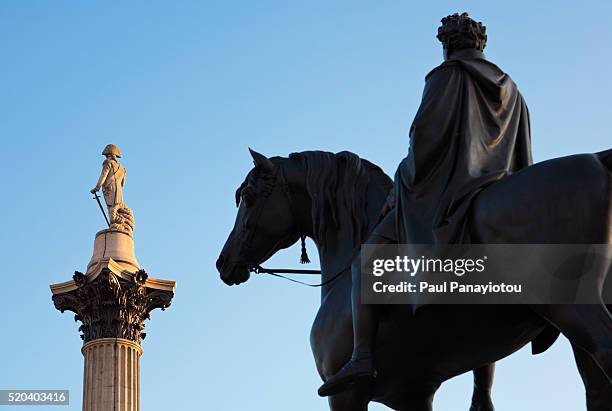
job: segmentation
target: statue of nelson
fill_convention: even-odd
[[[466,216],[473,198],[486,186],[532,163],[529,113],[524,100],[511,78],[493,63],[487,61],[483,52],[487,42],[486,28],[464,13],[451,15],[443,18],[437,37],[443,45],[445,61],[427,75],[421,104],[410,129],[410,145],[408,154],[400,164],[395,175],[394,187],[385,207],[381,220],[366,243],[375,244],[400,243],[428,244],[437,243],[470,243],[470,236],[466,221]],[[319,389],[319,395],[328,396],[342,391],[354,382],[372,380],[376,376],[373,353],[378,323],[377,306],[361,304],[361,287],[360,258],[352,266],[352,301],[354,344],[352,358],[338,373],[327,380]],[[492,381],[493,365],[474,372],[476,377],[486,388]]]

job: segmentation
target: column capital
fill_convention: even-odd
[[[149,319],[150,312],[157,308],[164,310],[169,307],[174,296],[175,283],[171,281],[150,279],[145,271],[141,269],[134,273],[124,271],[111,259],[106,266],[91,275],[86,275],[80,272],[76,271],[71,281],[50,286],[53,293],[52,299],[56,308],[62,312],[71,311],[75,313],[75,320],[82,323],[79,329],[82,338],[85,343],[99,338],[120,338],[132,341],[139,344],[146,335],[144,331],[145,320]]]

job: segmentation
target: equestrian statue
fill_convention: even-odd
[[[332,411],[366,410],[369,401],[378,401],[397,411],[432,411],[433,396],[443,381],[473,369],[475,386],[470,410],[493,411],[490,393],[495,363],[531,342],[534,354],[545,351],[561,333],[570,340],[586,392],[588,411],[609,411],[612,403],[612,316],[602,299],[599,304],[579,305],[550,304],[481,306],[475,305],[380,305],[362,304],[360,246],[371,244],[612,244],[612,151],[558,158],[532,165],[529,111],[513,79],[485,58],[486,28],[464,13],[445,17],[437,33],[444,49],[444,62],[428,74],[421,104],[411,127],[409,153],[398,167],[393,183],[378,166],[350,152],[333,153],[310,151],[272,158],[250,151],[255,165],[236,192],[237,219],[216,263],[221,279],[228,285],[242,284],[270,256],[308,236],[318,247],[322,276],[321,305],[311,330],[311,345],[323,384],[318,394],[328,397]],[[603,267],[593,287],[601,294],[609,267]],[[539,275],[535,265],[524,277]]]

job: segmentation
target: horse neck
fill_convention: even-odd
[[[349,285],[351,276],[350,271],[352,261],[359,251],[359,247],[346,246],[338,247],[322,247],[317,244],[321,269],[322,273],[321,278],[321,282],[326,284],[321,287],[321,298],[322,300],[333,291],[342,290],[348,291],[350,288],[341,286],[346,283],[348,279]],[[351,240],[343,243],[346,244],[351,244]],[[344,233],[338,233],[340,237]]]
[[[307,171],[303,165],[295,162],[287,162],[283,164],[286,179],[291,193],[291,201],[295,207],[294,214],[300,235],[308,236],[316,245],[319,257],[319,261],[322,273],[321,282],[329,281],[341,270],[347,267],[350,263],[354,249],[349,232],[349,221],[340,221],[342,229],[329,229],[325,243],[319,239],[315,238],[313,227],[313,220],[312,199],[307,189],[306,178]],[[321,287],[322,297],[339,281],[334,281],[330,284]]]
[[[343,291],[350,292],[350,287],[347,286],[347,281],[350,286],[351,276],[350,271],[352,261],[360,251],[360,244],[355,244],[354,238],[354,234],[350,227],[352,223],[349,216],[344,213],[340,213],[339,220],[339,228],[331,228],[327,230],[325,242],[315,238],[311,232],[305,233],[316,245],[319,257],[319,263],[322,271],[321,278],[321,283],[331,282],[321,287],[321,300],[333,291]],[[302,217],[308,221],[307,225],[312,228],[312,210],[302,210]],[[369,221],[377,222],[376,215],[369,216]],[[372,223],[368,229],[368,233],[374,228]],[[337,276],[341,277],[336,279]]]
[[[293,196],[293,201],[296,205],[296,214],[297,223],[301,230],[301,235],[306,235],[314,241],[317,247],[322,274],[321,282],[325,283],[340,274],[339,278],[321,288],[321,295],[322,299],[333,290],[342,290],[350,292],[350,288],[346,284],[350,284],[350,269],[352,261],[360,251],[360,244],[356,244],[352,227],[353,222],[350,215],[345,212],[338,212],[338,227],[328,227],[325,240],[315,238],[313,233],[312,206],[312,200],[307,189],[305,168],[301,166],[296,167],[294,163],[285,163],[286,177]],[[378,219],[379,213],[388,193],[388,188],[384,188],[376,177],[373,176],[367,190],[368,205],[367,210],[368,224],[367,233],[371,232]],[[344,270],[349,272],[340,275]]]

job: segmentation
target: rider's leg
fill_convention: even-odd
[[[361,256],[359,256],[353,261],[352,268],[352,290],[351,297],[353,320],[353,351],[351,361],[361,361],[359,360],[370,361],[372,358],[372,353],[378,326],[378,322],[376,306],[369,304],[363,304],[361,300]]]
[[[588,353],[602,370],[612,384],[612,316],[604,304],[581,305],[575,304],[573,305],[534,305],[530,307],[538,314],[550,322],[574,344]]]
[[[352,287],[351,298],[353,321],[353,353],[349,362],[337,373],[326,381],[319,389],[319,395],[324,396],[333,395],[346,389],[348,385],[363,379],[372,379],[375,375],[372,354],[378,326],[377,307],[369,304],[361,304],[361,256],[357,255],[351,266],[352,280]],[[385,217],[376,228],[365,244],[389,244],[394,243],[395,217],[393,209]]]
[[[474,389],[470,411],[493,411],[494,407],[492,403],[491,392],[494,377],[495,367],[495,362],[473,370],[474,380]]]
[[[377,306],[370,304],[363,304],[361,300],[361,254],[359,254],[352,263],[352,290],[351,297],[353,320],[353,334],[354,338],[352,358],[357,359],[362,358],[371,359],[378,328]],[[364,244],[374,244],[381,245],[397,243],[395,232],[395,210],[391,210],[386,215],[373,231],[373,232]]]

